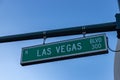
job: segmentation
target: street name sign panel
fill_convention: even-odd
[[[54,61],[67,59],[81,57],[95,55],[108,53],[107,43],[106,36],[105,34],[98,34],[100,35],[96,35],[83,38],[79,38],[68,40],[56,42],[50,43],[43,45],[39,45],[33,46],[22,48],[21,63],[21,65],[28,65],[37,63],[41,63]]]

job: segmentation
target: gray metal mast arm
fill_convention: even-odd
[[[29,33],[21,34],[11,35],[0,37],[0,43],[8,42],[19,41],[25,40],[38,39],[43,38],[45,35],[47,38],[56,37],[64,36],[73,35],[82,34],[83,31],[85,31],[87,33],[95,33],[100,32],[115,31],[116,29],[116,22],[111,22],[107,23],[99,24],[92,25],[80,26],[68,28],[60,29],[52,30],[44,31]],[[85,29],[83,30],[83,26]]]

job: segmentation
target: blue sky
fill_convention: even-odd
[[[40,31],[56,29],[78,26],[96,24],[102,23],[111,22],[115,21],[115,14],[118,13],[118,9],[117,0],[0,0],[0,36],[4,36],[9,35],[24,33]],[[24,67],[20,65],[21,51],[23,47],[31,46],[39,44],[42,44],[43,40],[42,39],[38,39],[36,40],[22,41],[17,42],[5,43],[0,43],[0,76],[1,74],[0,80],[26,80],[24,79],[31,80],[114,80],[114,52],[109,51],[109,54],[81,58],[66,60],[48,63],[39,64],[35,65],[32,65]],[[109,44],[112,49],[116,48],[117,41],[116,32],[106,32],[107,37],[108,36],[109,40]],[[75,35],[77,36],[72,36],[53,38],[47,39],[46,43],[75,38],[80,37],[82,36],[80,35]]]

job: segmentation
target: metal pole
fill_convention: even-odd
[[[114,63],[114,80],[120,80],[120,52],[116,52],[115,54]],[[120,50],[120,39],[118,39],[117,44],[116,50]]]
[[[118,6],[120,12],[120,0],[118,0]]]
[[[44,33],[46,33],[46,38],[57,37],[64,36],[73,35],[82,34],[85,30],[86,34],[89,33],[105,32],[108,31],[115,31],[116,29],[116,22],[108,22],[110,23],[105,23],[92,25],[80,26],[68,28],[60,29],[52,30],[44,31],[29,33],[22,34],[12,35],[0,37],[0,43],[7,42],[20,41],[24,40],[39,39],[44,37]],[[83,31],[83,26],[85,28]]]
[[[114,63],[114,80],[120,80],[120,52],[116,52],[115,54]],[[118,39],[117,44],[116,51],[119,50],[120,50],[120,13],[117,14],[116,15],[116,21],[117,35]],[[119,12],[120,12],[120,0],[118,0],[118,4]]]

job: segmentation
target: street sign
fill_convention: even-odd
[[[87,56],[95,55],[100,54],[108,53],[107,43],[106,36],[105,34],[101,34],[99,35],[91,36],[83,38],[80,38],[68,40],[56,42],[50,43],[43,45],[39,45],[28,47],[22,48],[21,65],[28,65],[30,64],[41,63],[55,61],[60,60],[73,58]]]

